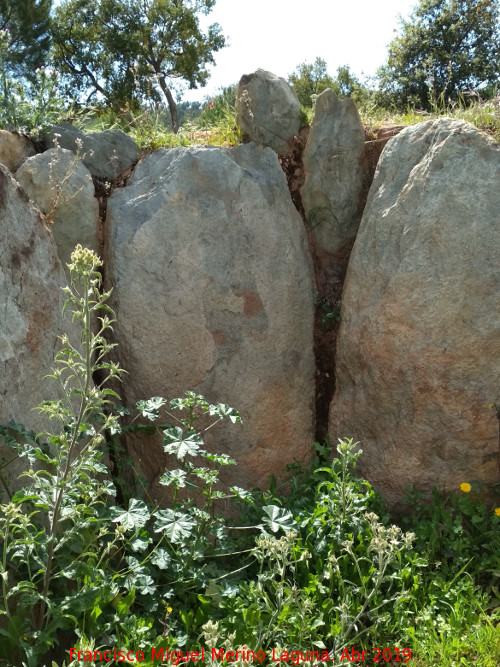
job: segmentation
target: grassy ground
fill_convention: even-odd
[[[120,116],[113,112],[108,111],[91,120],[87,119],[84,124],[85,132],[97,131],[114,128],[121,129],[131,136],[145,153],[161,148],[172,148],[178,146],[206,145],[215,146],[234,146],[242,141],[241,133],[237,127],[234,108],[222,101],[218,108],[206,108],[196,120],[182,124],[179,134],[172,134],[168,120],[162,112],[148,111]],[[466,121],[493,137],[496,141],[500,141],[500,99],[478,102],[466,106],[462,104],[447,110],[437,110],[431,113],[410,109],[404,112],[367,105],[360,106],[359,110],[362,121],[369,130],[375,131],[385,125],[402,125],[407,126],[445,116],[455,119]],[[314,114],[313,109],[305,109],[304,120],[310,123]]]

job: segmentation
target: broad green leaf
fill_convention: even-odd
[[[263,510],[268,516],[263,518],[264,522],[268,525],[272,532],[277,532],[280,528],[285,531],[289,531],[296,528],[296,523],[291,512],[283,508],[273,505],[263,506]]]
[[[136,405],[137,409],[141,412],[142,416],[147,417],[151,422],[160,417],[159,409],[167,402],[164,398],[160,397],[153,397],[148,400],[139,400]]]
[[[131,530],[135,528],[144,526],[150,518],[150,514],[146,505],[143,501],[136,499],[131,499],[129,503],[129,508],[125,511],[119,507],[113,507],[111,511],[113,517],[112,521],[116,523],[121,523],[127,530]]]
[[[176,470],[167,471],[160,477],[159,482],[160,484],[168,486],[173,485],[179,488],[182,488],[186,486],[186,481],[187,473],[180,469],[174,469]]]
[[[202,451],[199,453],[205,458],[220,465],[235,465],[236,461],[227,455],[225,454],[218,454]]]
[[[203,443],[199,433],[191,432],[185,435],[180,427],[177,426],[163,431],[164,435],[163,444],[164,451],[170,454],[174,454],[180,460],[184,459],[186,455],[195,456],[198,454],[200,447]]]
[[[161,569],[166,569],[168,566],[171,560],[169,552],[165,549],[158,548],[153,553],[150,560],[151,563]]]
[[[154,532],[161,532],[173,543],[181,544],[185,539],[189,538],[196,524],[192,518],[188,515],[180,512],[176,512],[170,509],[165,510],[159,510],[154,514],[157,520],[154,526]]]
[[[231,493],[248,503],[253,505],[254,503],[253,493],[238,486],[234,486],[229,489]]]
[[[237,410],[227,405],[228,404],[219,403],[219,404],[209,406],[209,415],[215,415],[222,419],[226,417],[230,419],[232,423],[241,423],[241,418]]]
[[[151,540],[150,539],[146,539],[142,537],[136,537],[130,541],[130,546],[133,552],[143,552],[148,546]]]

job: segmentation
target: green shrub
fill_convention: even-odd
[[[36,667],[59,642],[83,648],[102,644],[139,649],[150,646],[166,628],[178,638],[173,640],[181,646],[193,624],[205,621],[206,600],[198,598],[211,579],[226,574],[225,561],[212,558],[227,551],[230,541],[224,520],[214,512],[214,505],[219,499],[245,497],[245,491],[235,488],[226,494],[217,489],[219,467],[235,463],[229,457],[210,453],[203,449],[202,432],[195,426],[200,414],[210,418],[204,430],[227,418],[234,423],[241,421],[237,412],[223,404],[211,405],[201,396],[188,392],[184,398],[171,401],[165,414],[173,421],[161,425],[164,449],[181,467],[166,472],[159,482],[174,489],[170,508],[164,510],[133,496],[124,507],[114,503],[116,489],[103,458],[105,435],[122,431],[118,416],[127,412],[122,408],[112,410],[118,395],[107,385],[124,371],[106,357],[115,346],[107,342],[104,334],[112,328],[114,313],[106,304],[111,292],[101,292],[100,262],[95,254],[78,246],[72,255],[71,285],[64,290],[67,298],[64,307],[80,325],[81,341],[72,341],[65,334],[50,377],[59,383],[63,398],[42,403],[38,408],[57,428],[19,446],[13,437],[9,441],[26,462],[26,485],[0,508],[1,589],[0,654],[13,664]],[[136,404],[141,416],[152,422],[158,418],[167,401],[157,397]],[[179,492],[184,488],[191,492],[184,499]],[[95,385],[96,372],[102,379]]]
[[[36,70],[34,82],[23,83],[19,81],[15,81],[6,74],[6,59],[9,40],[8,31],[0,30],[0,128],[11,130],[30,135],[37,139],[46,131],[49,126],[67,115],[63,99],[60,95],[58,87],[59,73],[53,67],[42,67]]]
[[[206,452],[202,434],[223,419],[240,422],[238,412],[224,404],[211,404],[193,391],[169,402],[159,396],[137,402],[137,415],[125,424],[129,411],[115,403],[120,398],[110,386],[124,371],[107,358],[114,346],[105,340],[115,318],[107,303],[111,292],[101,292],[100,259],[78,246],[72,256],[71,280],[64,307],[80,325],[80,341],[64,336],[50,377],[59,384],[61,397],[38,406],[56,428],[37,436],[14,424],[0,428],[0,434],[26,462],[25,486],[0,507],[0,664],[39,667],[67,659],[69,646],[83,651],[114,647],[151,654],[151,648],[197,650],[201,645],[236,650],[240,647],[267,652],[315,651],[335,656],[335,666],[350,647],[375,659],[374,647],[392,647],[399,661],[406,661],[410,649],[416,667],[455,667],[461,664],[496,667],[500,653],[498,576],[500,509],[487,506],[480,485],[463,482],[460,495],[443,496],[435,491],[430,504],[417,494],[410,493],[413,515],[402,520],[402,528],[391,524],[383,502],[368,482],[354,473],[361,452],[351,440],[339,440],[336,459],[327,464],[331,448],[316,444],[318,456],[310,472],[299,463],[291,465],[290,494],[279,496],[273,479],[269,491],[223,490],[218,478],[221,467],[235,463],[228,456]],[[131,431],[162,434],[163,449],[173,462],[159,480],[170,492],[168,507],[160,508],[144,493],[135,492],[125,458],[119,450],[121,437]],[[230,499],[245,504],[244,525],[234,525],[216,512],[218,501]],[[122,463],[111,474],[104,455],[108,442],[112,461]],[[217,657],[216,667],[226,663]]]

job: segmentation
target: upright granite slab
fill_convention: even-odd
[[[300,217],[293,205],[276,155],[271,149],[249,144],[232,149],[204,148],[161,150],[146,157],[137,167],[126,188],[114,191],[109,201],[107,223],[107,276],[114,289],[112,303],[117,313],[115,336],[120,363],[130,372],[121,390],[126,406],[133,406],[136,400],[158,395],[172,399],[191,389],[203,394],[212,402],[225,402],[240,411],[244,425],[222,426],[217,434],[207,433],[209,448],[232,455],[240,464],[226,473],[226,481],[243,485],[267,485],[271,474],[282,475],[288,462],[310,458],[314,429],[313,281],[305,231]],[[159,446],[137,438],[128,440],[132,455],[153,487],[166,462]]]
[[[364,450],[359,469],[395,507],[409,485],[428,492],[433,487],[457,491],[461,482],[481,479],[488,483],[498,480],[499,421],[490,404],[500,405],[500,146],[468,124],[444,118],[406,128],[386,145],[378,166],[348,268],[342,300],[342,319],[337,347],[336,390],[330,410],[330,435],[334,443],[338,437],[354,437]]]
[[[68,315],[63,321],[61,313],[64,297],[60,288],[66,284],[66,278],[57,254],[56,245],[46,222],[5,167],[0,166],[0,290],[1,300],[0,335],[0,424],[6,425],[12,420],[35,432],[47,428],[47,424],[34,409],[41,401],[57,397],[55,383],[44,379],[53,366],[54,356],[60,345],[59,336],[72,330],[71,319]],[[3,446],[0,437],[0,456],[6,461],[15,460],[1,471],[10,489],[15,488],[18,474],[23,467],[10,450]]]

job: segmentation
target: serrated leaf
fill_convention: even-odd
[[[137,409],[141,412],[142,416],[147,417],[151,422],[160,417],[159,409],[167,402],[164,398],[160,397],[153,397],[147,400],[139,400],[136,405]]]
[[[169,486],[173,484],[179,488],[182,488],[186,486],[186,480],[187,474],[184,470],[176,469],[175,470],[167,471],[159,478],[159,483],[163,485]]]
[[[150,561],[151,563],[161,569],[166,569],[169,565],[171,559],[168,551],[164,549],[158,548],[152,555]]]
[[[254,505],[254,500],[252,492],[249,491],[237,486],[234,486],[229,489],[231,493],[248,503]]]
[[[187,455],[194,456],[198,454],[200,447],[203,443],[199,433],[191,432],[185,435],[180,427],[177,426],[163,431],[164,435],[163,444],[164,451],[167,453],[176,455],[179,460],[183,460]]]
[[[154,526],[154,532],[162,532],[172,543],[177,544],[181,543],[190,536],[196,524],[190,516],[186,514],[168,509],[166,510],[160,510],[155,513],[156,522]]]
[[[221,403],[209,406],[209,415],[217,415],[221,419],[225,418],[229,418],[232,423],[241,423],[241,418],[237,410],[236,410],[226,404]]]
[[[263,510],[268,515],[262,519],[268,525],[272,532],[277,532],[280,528],[285,531],[289,531],[296,528],[296,523],[291,512],[283,508],[273,505],[263,506]]]
[[[127,530],[131,530],[135,528],[144,526],[151,516],[146,505],[143,501],[136,499],[131,499],[129,503],[129,508],[125,512],[122,508],[116,507],[111,508],[112,520],[113,522],[122,524]]]

